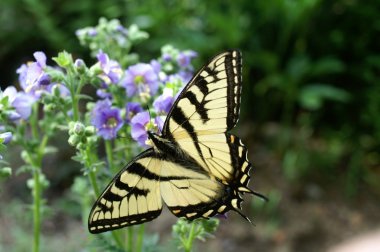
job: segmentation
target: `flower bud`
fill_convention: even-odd
[[[11,141],[13,136],[11,132],[3,132],[5,133],[1,133],[0,136],[0,143],[7,144]]]
[[[91,136],[95,134],[96,132],[96,128],[93,126],[87,126],[85,129],[85,135],[87,136]]]
[[[80,141],[81,140],[79,136],[75,135],[71,135],[68,140],[68,143],[72,146],[76,146]]]
[[[55,84],[52,88],[51,92],[54,96],[59,97],[61,96],[61,92],[60,88],[58,84]]]
[[[12,111],[5,111],[6,116],[7,114],[8,119],[12,121],[16,121],[20,119],[21,118],[20,114],[16,113],[18,112]]]
[[[56,104],[52,103],[48,104],[47,103],[44,107],[44,111],[46,112],[50,112],[55,110],[56,108]]]
[[[85,148],[85,144],[81,142],[77,144],[76,147],[78,150],[83,150]]]
[[[78,73],[82,74],[85,73],[87,67],[85,63],[82,59],[76,59],[74,63],[74,65],[75,69],[79,72]]]
[[[80,122],[76,122],[73,127],[74,134],[81,135],[85,132],[85,126]]]

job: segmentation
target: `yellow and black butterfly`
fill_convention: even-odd
[[[234,128],[239,118],[241,91],[242,87],[241,58],[241,53],[235,50],[231,50],[218,55],[202,68],[183,89],[174,103],[167,117],[160,136],[148,131],[148,135],[152,148],[146,150],[133,159],[125,168],[120,171],[106,188],[94,205],[89,216],[88,226],[91,233],[98,233],[149,221],[159,216],[164,202],[175,216],[184,217],[190,220],[202,217],[208,218],[218,214],[223,214],[230,210],[236,211],[249,221],[241,212],[242,194],[249,193],[262,196],[248,188],[249,176],[251,165],[247,158],[247,150],[238,137],[226,132]]]

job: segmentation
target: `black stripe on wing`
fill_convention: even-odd
[[[225,67],[227,74],[227,84],[228,82],[227,91],[228,95],[227,96],[227,110],[228,108],[227,126],[228,130],[231,130],[237,123],[239,118],[240,110],[241,93],[242,85],[242,60],[241,53],[237,51],[232,51],[230,54],[226,55]]]

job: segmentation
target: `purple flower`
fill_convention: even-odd
[[[165,61],[169,61],[173,58],[172,57],[170,54],[166,53],[165,52],[162,56],[162,59]]]
[[[228,217],[227,212],[223,214],[217,214],[216,216],[217,218],[226,220]]]
[[[18,94],[12,103],[12,105],[15,109],[17,114],[23,119],[25,120],[29,118],[31,114],[32,110],[32,106],[33,104],[36,100],[35,98],[23,92],[19,92]]]
[[[131,119],[138,113],[143,111],[143,109],[139,103],[135,102],[128,102],[126,106],[126,121],[127,123],[131,122]]]
[[[189,50],[188,51],[180,52],[177,57],[177,61],[178,65],[182,68],[186,68],[190,66],[191,60],[197,56],[197,53],[195,51]]]
[[[138,142],[139,145],[143,147],[147,147],[146,141],[148,140],[148,136],[147,131],[149,127],[150,120],[150,116],[148,112],[144,111],[144,112],[137,113],[131,120],[131,135],[134,140]]]
[[[87,31],[87,34],[91,37],[95,37],[98,33],[96,29],[91,27],[91,29],[90,27]]]
[[[11,141],[13,136],[11,132],[3,132],[5,133],[0,133],[0,137],[2,145],[3,144],[7,144]]]
[[[128,96],[130,97],[137,94],[143,97],[147,97],[152,96],[157,92],[159,84],[158,81],[158,77],[152,66],[149,64],[142,63],[138,63],[138,64],[131,66],[125,71],[125,75],[122,81],[121,85],[125,87]]]
[[[46,87],[46,89],[49,93],[53,93],[57,92],[58,93],[60,97],[66,97],[70,95],[70,91],[69,90],[64,84],[58,83],[52,83]]]
[[[100,66],[103,72],[104,73],[99,76],[106,84],[114,83],[118,83],[121,77],[123,72],[119,63],[114,60],[110,60],[107,54],[100,51],[97,55],[98,60],[100,64]]]
[[[27,72],[28,68],[26,64],[22,64],[16,71],[17,74],[19,74],[19,82],[22,88],[24,89],[24,85],[26,88],[26,80]]]
[[[108,90],[104,89],[97,89],[96,94],[102,99],[112,99],[112,94],[106,91]]]
[[[155,124],[157,127],[159,132],[162,132],[162,130],[165,120],[166,116],[157,116],[155,119]]]
[[[128,31],[124,26],[120,25],[119,24],[116,28],[116,32],[117,31],[121,33],[126,36],[128,35]]]
[[[28,119],[31,113],[33,103],[37,100],[34,97],[27,94],[23,92],[17,92],[16,88],[13,86],[9,86],[4,90],[3,95],[8,97],[9,104],[15,109],[15,112],[10,114],[9,117],[12,120],[16,120],[21,118],[24,119]]]
[[[117,133],[123,125],[123,120],[121,119],[120,110],[117,108],[112,108],[112,104],[110,100],[103,100],[97,102],[92,111],[91,116],[91,122],[93,126],[95,126],[97,130],[97,134],[105,139],[111,139],[116,138]]]
[[[31,95],[38,99],[41,95],[41,94],[51,82],[50,75],[49,77],[45,71],[46,66],[47,68],[46,61],[47,59],[45,54],[42,52],[36,52],[33,54],[36,62],[29,62],[28,64],[24,64],[16,71],[19,75],[20,85],[25,92],[26,93]]]
[[[153,69],[156,74],[159,74],[161,70],[161,63],[160,65],[159,61],[155,60],[151,60],[150,65],[151,65]]]
[[[173,90],[168,88],[166,89],[164,89],[164,91],[162,95],[158,96],[154,102],[153,101],[153,105],[155,109],[158,114],[165,114],[169,113],[174,101],[173,94]]]
[[[191,79],[193,77],[193,73],[192,71],[188,71],[184,70],[185,71],[180,71],[178,72],[178,76],[179,76],[183,83],[188,83]]]

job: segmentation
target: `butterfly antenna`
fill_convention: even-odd
[[[250,193],[258,197],[267,202],[269,201],[269,198],[265,196],[264,195],[259,193],[252,190],[251,191]]]
[[[265,201],[269,201],[269,199],[265,196],[264,195],[252,190],[253,189],[251,189],[247,187],[240,187],[239,190],[239,192],[245,193],[249,193],[254,195],[260,198]]]

